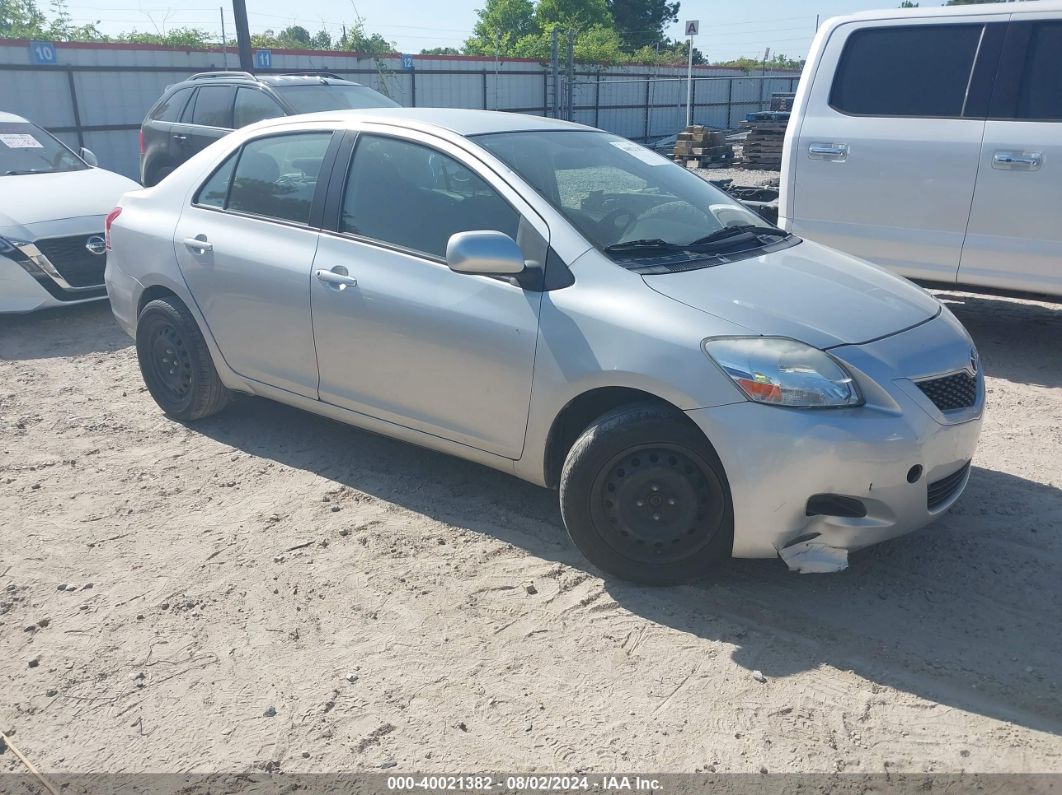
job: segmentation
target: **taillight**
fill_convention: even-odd
[[[145,152],[145,148],[144,135],[143,128],[141,128],[139,132],[139,152],[142,156]]]
[[[109,252],[112,250],[110,233],[112,224],[122,212],[122,207],[116,207],[106,216],[105,223],[105,250]]]

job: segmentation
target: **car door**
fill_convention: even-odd
[[[908,277],[954,282],[974,190],[987,99],[983,87],[994,69],[1006,23],[987,24],[993,17],[971,16],[941,24],[933,19],[845,24],[831,35],[813,79],[806,113],[794,139],[795,173],[791,231],[891,268]]]
[[[1058,224],[1058,210],[1062,196],[1062,18],[1056,13],[1016,14],[1009,28],[990,114],[986,126],[973,204],[958,277],[960,282],[1002,289],[1026,290],[1062,295],[1062,224]]]
[[[310,311],[310,273],[319,236],[320,173],[328,174],[334,153],[332,131],[302,131],[267,135],[251,140],[227,158],[199,188],[183,211],[176,228],[174,245],[182,274],[228,365],[240,375],[305,396],[317,397],[317,371]]]
[[[454,273],[445,264],[446,241],[455,232],[482,229],[502,231],[518,240],[526,260],[543,265],[548,247],[548,227],[523,199],[479,162],[452,145],[425,135],[398,133],[359,135],[348,166],[340,156],[336,178],[342,183],[329,233],[323,231],[314,264],[310,295],[323,401],[516,460],[521,455],[528,412],[542,292],[524,289],[515,280]],[[335,283],[338,274],[348,283]]]
[[[182,163],[232,131],[233,106],[235,97],[235,88],[230,85],[205,85],[198,88],[195,95],[186,107],[179,123],[172,127],[172,136],[174,156],[177,164]]]

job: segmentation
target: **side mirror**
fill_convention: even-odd
[[[525,269],[525,263],[522,251],[513,239],[503,233],[495,231],[467,231],[454,234],[448,240],[446,255],[447,264],[452,271],[459,273],[497,276],[501,275],[510,276],[522,273]]]
[[[98,159],[94,153],[89,149],[85,147],[81,147],[79,153],[81,158],[92,167],[98,167]]]

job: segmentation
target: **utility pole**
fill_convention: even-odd
[[[240,64],[241,71],[254,72],[254,67],[246,6],[245,0],[233,0],[233,11],[235,22]]]
[[[228,70],[227,51],[227,39],[223,6],[219,10],[221,25],[222,42],[223,64],[223,69]]]

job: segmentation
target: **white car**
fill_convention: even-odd
[[[98,167],[92,151],[82,148],[79,156],[42,128],[16,115],[0,112],[0,313],[23,312],[105,298],[104,271],[105,265],[104,220],[123,193],[140,188],[137,182]]]
[[[781,177],[780,226],[794,233],[856,255],[925,283],[1062,295],[1062,226],[1056,219],[1062,199],[1062,2],[972,5],[870,12],[827,20],[816,37],[796,97],[786,137]]]

